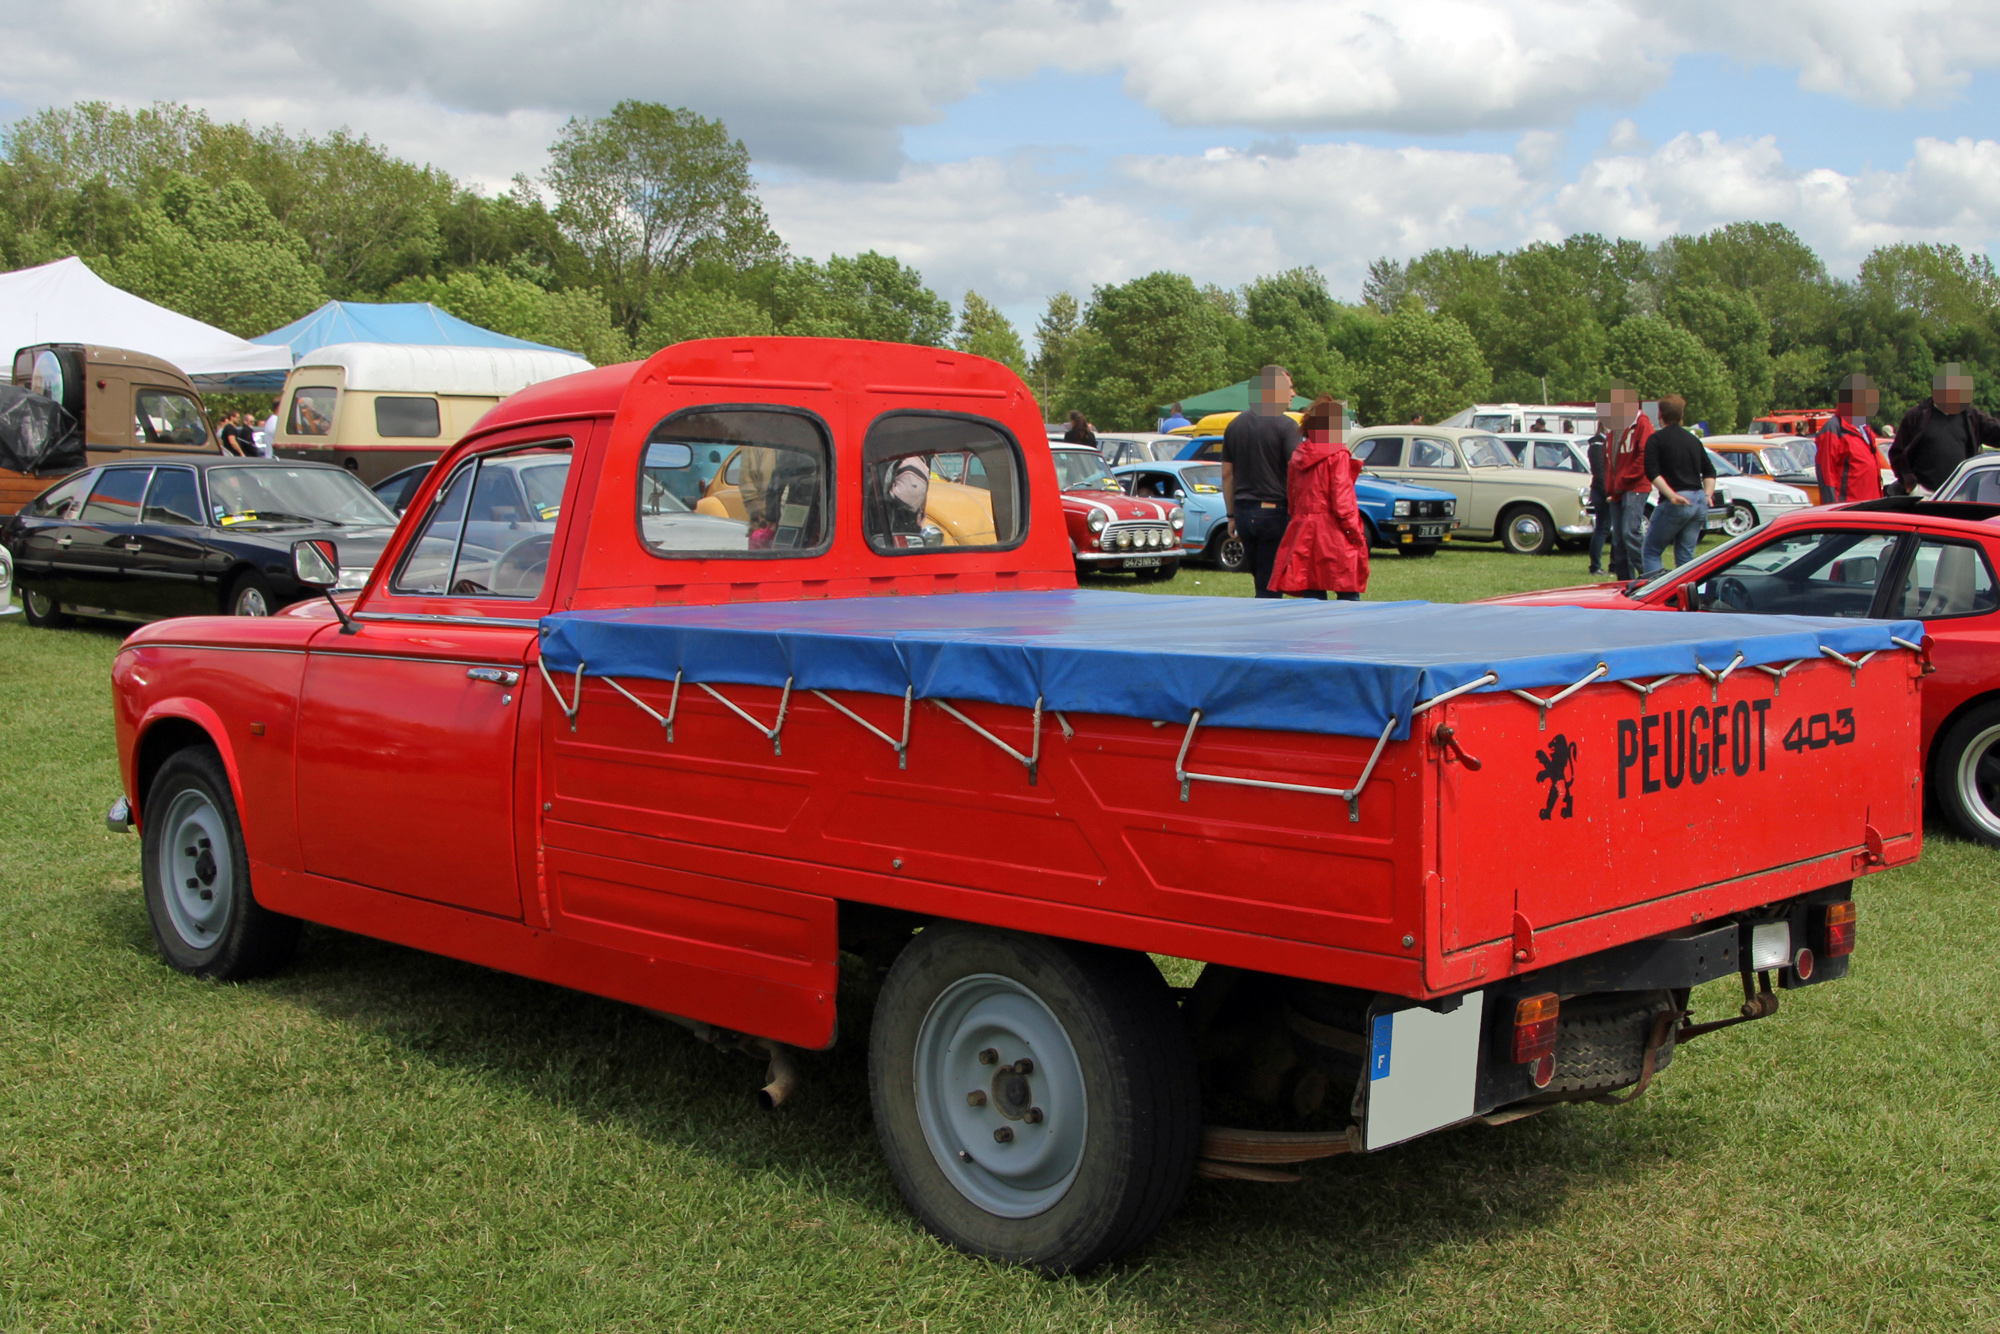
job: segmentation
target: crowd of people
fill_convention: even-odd
[[[246,457],[268,457],[273,455],[272,443],[276,432],[278,402],[273,400],[270,414],[260,422],[254,413],[246,410],[226,412],[217,422],[216,435],[223,451]]]
[[[1220,480],[1231,537],[1242,542],[1257,597],[1358,600],[1367,585],[1369,543],[1353,486],[1362,469],[1344,444],[1344,403],[1322,394],[1294,424],[1287,414],[1293,395],[1292,379],[1283,367],[1264,366],[1252,410],[1236,415],[1224,430]]]

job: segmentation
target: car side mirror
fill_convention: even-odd
[[[1181,500],[1185,499],[1186,494],[1185,490],[1177,487],[1171,492],[1171,498],[1177,500]]]
[[[295,580],[303,587],[318,591],[330,590],[338,584],[339,574],[337,547],[333,541],[324,539],[299,540],[292,545],[292,554]]]

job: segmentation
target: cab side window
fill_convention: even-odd
[[[330,387],[304,387],[294,391],[286,421],[286,432],[293,435],[322,436],[331,432],[337,390]]]
[[[433,596],[528,598],[539,596],[546,581],[561,500],[570,462],[568,442],[490,453],[461,463],[437,495],[391,586],[397,592]],[[555,499],[545,507],[526,502],[525,474],[533,474],[537,491],[553,491]]]
[[[156,468],[141,511],[144,523],[186,526],[201,526],[202,522],[199,494],[194,472],[190,468]]]
[[[81,518],[86,523],[132,523],[137,521],[140,511],[140,503],[151,473],[151,468],[108,468],[99,474],[84,505]]]
[[[1924,537],[1916,549],[1891,616],[1927,620],[1987,614],[2000,606],[1993,569],[1984,551],[1972,542]]]
[[[86,473],[73,478],[46,492],[28,505],[24,512],[31,517],[58,519],[74,518],[81,505],[91,474]]]
[[[1358,442],[1353,446],[1352,453],[1356,460],[1370,467],[1398,467],[1403,465],[1404,439],[1399,437],[1376,437]]]
[[[641,462],[637,500],[641,541],[656,555],[667,558],[719,555],[763,556],[800,555],[823,550],[831,537],[831,437],[819,418],[798,408],[760,407],[698,407],[666,417],[650,432]]]
[[[177,392],[143,388],[136,391],[134,397],[134,441],[150,444],[168,444],[198,446],[208,442],[208,428],[200,409],[192,398]]]
[[[872,423],[863,443],[863,531],[871,547],[886,554],[945,548],[1002,548],[1017,542],[1025,529],[1025,508],[1021,494],[1019,451],[1011,436],[992,421],[949,414],[914,411],[885,414]],[[966,458],[964,476],[977,467],[981,475],[977,485],[951,481],[934,469],[933,460],[955,456]]]
[[[1704,580],[1695,590],[1695,606],[1702,611],[1852,617],[1869,617],[1882,579],[1894,556],[1898,533],[1806,530],[1794,532],[1751,551]]]

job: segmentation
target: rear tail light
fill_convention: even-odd
[[[1550,1058],[1546,1065],[1553,1074],[1553,1056],[1557,1043],[1560,1002],[1556,993],[1545,993],[1520,1000],[1516,1006],[1511,1054],[1515,1063],[1541,1062],[1544,1057]]]
[[[1751,934],[1751,968],[1759,971],[1786,967],[1792,962],[1792,949],[1789,922],[1779,921],[1759,924],[1753,927]]]
[[[1829,958],[1843,957],[1854,952],[1856,940],[1856,908],[1851,900],[1826,905],[1823,923],[1823,956]]]

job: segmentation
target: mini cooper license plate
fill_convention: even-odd
[[[1126,558],[1122,563],[1122,568],[1127,569],[1158,568],[1162,562],[1161,557]]]

